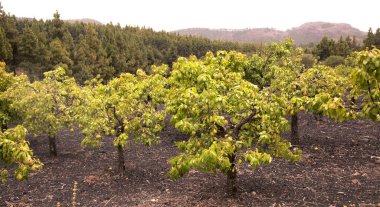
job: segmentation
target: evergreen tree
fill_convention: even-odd
[[[335,45],[335,55],[341,56],[344,57],[348,56],[351,52],[350,45],[348,45],[352,42],[349,40],[350,41],[345,41],[342,36],[341,36],[339,40]]]
[[[57,38],[50,42],[49,47],[50,55],[49,59],[50,65],[51,63],[53,67],[60,64],[64,64],[70,67],[72,66],[73,62],[70,58],[69,55],[68,51],[66,50],[62,44],[62,42]]]
[[[40,73],[35,75],[39,78],[43,78],[43,77],[42,73],[48,69],[49,65],[49,61],[48,34],[45,30],[43,25],[44,25],[43,19],[38,21],[34,19],[30,27],[30,28],[33,32],[37,38],[37,55],[35,61],[38,65]]]
[[[11,45],[8,40],[5,33],[4,29],[0,27],[0,61],[4,61],[7,62],[13,58],[12,49]]]
[[[375,36],[372,31],[372,28],[370,28],[367,35],[367,38],[363,41],[365,49],[366,48],[370,48],[368,49],[372,48],[372,46],[376,44],[375,40]]]
[[[375,36],[374,34],[374,38],[375,46],[378,48],[380,48],[380,29],[379,27],[376,31]]]
[[[84,35],[80,36],[79,45],[76,51],[76,63],[78,67],[76,71],[74,71],[75,75],[81,83],[85,80],[91,79],[99,75],[103,79],[107,80],[113,77],[114,72],[114,68],[109,65],[110,61],[106,53],[98,36],[98,34],[93,25],[86,25],[86,32]]]
[[[7,47],[8,47],[6,43],[7,42],[11,45],[11,49],[12,55],[7,57],[9,57],[8,62],[11,60],[14,60],[17,55],[18,34],[18,31],[16,27],[16,20],[15,16],[10,16],[6,14],[2,7],[0,1],[0,26],[4,31],[7,41],[6,41],[2,40],[4,45],[7,49],[1,49],[7,51],[6,54],[9,51]]]
[[[137,69],[143,68],[148,74],[151,70],[150,66],[164,63],[170,65],[180,56],[188,56],[192,54],[198,57],[204,56],[209,51],[215,52],[219,50],[235,50],[251,54],[256,50],[256,44],[228,42],[224,41],[212,41],[205,38],[188,36],[182,36],[165,32],[156,32],[151,29],[116,25],[109,24],[105,25],[89,24],[79,22],[69,23],[60,19],[60,14],[55,12],[52,20],[42,20],[18,18],[5,14],[0,4],[0,26],[5,31],[0,36],[1,53],[0,58],[8,62],[8,67],[14,69],[29,69],[29,75],[42,80],[44,71],[49,70],[56,64],[62,63],[71,66],[74,75],[80,83],[99,75],[106,81],[124,72],[136,73]]]
[[[360,50],[360,46],[357,41],[356,38],[356,36],[353,36],[352,43],[352,48],[355,52],[356,51]]]
[[[314,52],[315,55],[318,56],[320,60],[324,60],[328,57],[334,54],[335,50],[334,52],[335,45],[335,41],[331,39],[328,39],[328,37],[324,36],[320,42],[321,43],[317,44],[316,49]]]
[[[344,41],[345,41],[345,45],[346,43],[347,45],[352,52],[353,50],[353,42],[350,36],[347,36]]]
[[[18,45],[18,56],[19,60],[25,61],[27,62],[34,63],[38,54],[38,39],[34,33],[30,28],[26,28],[23,32],[20,37],[20,41]]]
[[[60,15],[57,10],[53,15],[53,19],[51,21],[51,27],[52,25],[51,32],[51,39],[53,39],[57,38],[61,40],[62,40],[65,32],[64,25],[64,21],[60,19]]]

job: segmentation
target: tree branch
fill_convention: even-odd
[[[114,117],[117,121],[117,125],[115,127],[116,133],[117,131],[117,136],[124,132],[123,121],[117,114],[116,111],[116,107],[114,106],[106,106],[107,108],[112,109],[112,112]],[[107,115],[108,117],[108,112]]]
[[[237,139],[240,129],[241,131],[242,126],[248,123],[254,119],[254,117],[257,113],[258,112],[254,109],[253,109],[251,114],[245,118],[241,121],[234,127],[232,137],[233,135],[233,139]]]
[[[374,103],[375,105],[375,102],[371,92],[371,88],[369,80],[367,80],[368,88],[367,88],[370,98],[373,104]]]
[[[264,65],[262,67],[263,72],[269,64],[269,59],[272,57],[273,53],[269,53],[269,54],[266,59]],[[263,75],[261,74],[260,75],[263,79]]]

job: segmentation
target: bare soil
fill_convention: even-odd
[[[303,150],[303,160],[295,164],[291,164],[281,159],[275,159],[272,164],[254,169],[244,165],[238,171],[238,192],[235,198],[227,196],[225,188],[226,178],[223,174],[209,174],[193,171],[175,182],[166,177],[170,167],[167,160],[179,153],[174,145],[175,141],[186,139],[185,135],[179,133],[169,125],[163,131],[161,144],[150,147],[132,143],[125,150],[126,164],[126,172],[124,177],[120,177],[115,171],[117,153],[110,138],[104,140],[104,145],[98,149],[83,149],[80,145],[82,137],[78,132],[72,133],[65,131],[60,134],[58,140],[58,157],[54,158],[48,155],[48,142],[47,137],[30,138],[31,147],[45,165],[42,171],[32,173],[28,181],[18,182],[13,178],[9,178],[8,183],[0,186],[0,206],[55,206],[59,201],[62,207],[71,205],[74,181],[78,181],[76,200],[78,206],[219,206],[375,206],[380,207],[380,160],[376,157],[380,157],[380,124],[365,120],[346,121],[342,123],[336,123],[326,118],[315,120],[313,116],[301,114],[299,121],[301,141],[300,146]],[[285,132],[284,137],[288,138],[289,134]]]

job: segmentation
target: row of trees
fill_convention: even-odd
[[[18,18],[5,13],[0,4],[0,61],[5,61],[10,69],[16,72],[19,71],[28,74],[31,80],[39,80],[43,78],[43,73],[53,69],[58,66],[64,67],[69,75],[75,77],[78,82],[82,83],[100,75],[104,82],[125,72],[135,73],[138,68],[143,68],[150,73],[150,66],[154,64],[165,64],[170,65],[179,56],[195,55],[199,57],[204,56],[207,51],[228,50],[236,50],[252,54],[256,49],[256,45],[221,41],[211,41],[205,38],[180,36],[165,32],[156,32],[151,29],[116,25],[111,23],[104,25],[99,24],[69,23],[61,20],[58,12],[55,13],[53,19],[44,21],[34,19]]]
[[[45,73],[44,80],[31,82],[24,75],[15,77],[3,72],[0,81],[9,77],[13,79],[0,96],[9,110],[2,111],[10,118],[18,117],[31,133],[48,135],[51,155],[57,155],[55,140],[59,131],[65,128],[70,128],[77,122],[84,136],[82,146],[99,146],[103,138],[113,137],[112,141],[118,153],[118,168],[121,174],[125,169],[124,149],[130,140],[150,145],[160,141],[159,135],[164,127],[164,119],[168,113],[175,128],[191,136],[188,140],[175,143],[180,151],[179,155],[168,160],[171,166],[169,174],[173,179],[181,177],[192,169],[208,172],[224,172],[227,176],[227,186],[230,192],[236,192],[236,179],[240,164],[246,162],[253,167],[271,163],[273,158],[281,157],[293,162],[301,159],[301,149],[291,148],[291,143],[280,136],[281,132],[292,128],[292,143],[296,145],[300,142],[298,135],[298,112],[305,111],[325,115],[341,121],[347,118],[366,117],[379,120],[380,93],[378,84],[380,67],[380,52],[376,49],[356,53],[351,59],[357,68],[344,67],[334,68],[318,65],[307,70],[301,62],[303,54],[302,50],[295,48],[291,39],[280,43],[274,43],[264,51],[249,57],[241,53],[220,51],[216,55],[210,52],[200,59],[195,56],[180,58],[170,66],[164,65],[151,67],[151,74],[147,74],[144,70],[137,70],[136,74],[125,73],[104,83],[99,77],[86,82],[83,87],[79,87],[74,79],[67,76],[65,69],[61,68]],[[354,103],[348,103],[351,97],[364,99],[361,112],[356,112]],[[6,153],[0,141],[0,155]],[[8,115],[8,111],[13,111],[17,116]],[[287,121],[286,116],[291,116],[291,124]],[[352,80],[348,75],[352,69]]]
[[[336,41],[325,36],[322,39],[316,46],[314,50],[313,49],[313,54],[318,57],[320,61],[326,60],[328,57],[333,56],[339,56],[344,58],[351,54],[353,51],[357,51],[361,49],[361,47],[358,43],[355,37],[355,35],[352,39],[349,35],[345,38],[341,37],[338,41]]]
[[[23,126],[19,125],[11,129],[7,129],[7,123],[17,118],[17,114],[12,108],[10,99],[3,97],[4,93],[15,83],[16,79],[13,75],[5,72],[5,63],[0,62],[0,124],[0,164],[4,165],[8,165],[17,164],[18,166],[14,171],[16,179],[19,180],[27,179],[29,175],[30,170],[34,171],[43,167],[42,163],[34,156],[32,151],[29,147],[29,143],[25,139],[27,134],[27,130]],[[2,183],[6,182],[8,174],[9,173],[7,169],[2,169],[0,166],[0,174]]]
[[[363,44],[361,44],[357,41],[355,36],[352,37],[348,36],[346,38],[340,37],[340,39],[336,41],[327,37],[323,37],[321,41],[317,45],[310,47],[312,48],[306,46],[306,53],[312,53],[316,59],[317,59],[323,64],[334,67],[338,65],[344,64],[345,58],[349,56],[353,52],[361,50],[368,48],[370,49],[374,47],[380,48],[380,29],[379,27],[374,34],[371,28],[370,28],[367,34],[367,37],[363,40]],[[307,57],[308,59],[312,59],[312,57]]]
[[[376,32],[374,34],[371,27],[367,34],[367,36],[365,40],[363,41],[364,45],[364,47],[371,48],[374,46],[377,48],[380,48],[380,28],[377,28]]]

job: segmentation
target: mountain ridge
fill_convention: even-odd
[[[349,36],[355,36],[358,43],[361,43],[366,36],[367,33],[356,28],[346,23],[334,23],[318,21],[316,22],[308,22],[296,27],[284,31],[273,28],[258,28],[236,29],[220,29],[198,28],[190,28],[172,31],[180,35],[189,35],[200,36],[215,40],[225,40],[243,42],[267,42],[280,41],[287,37],[291,37],[298,44],[318,43],[324,36],[337,40],[342,36],[344,37]]]
[[[65,21],[69,23],[75,23],[79,22],[77,23],[93,24],[103,25],[103,23],[97,20],[89,18],[83,18],[79,19],[66,19],[62,21]]]
[[[97,20],[89,18],[83,18],[79,19],[61,19],[64,21],[70,23],[77,23],[92,24],[103,25],[103,23]],[[16,19],[21,20],[27,20],[31,21],[37,18],[27,17],[16,17]],[[47,20],[52,20],[50,19],[49,19]]]

